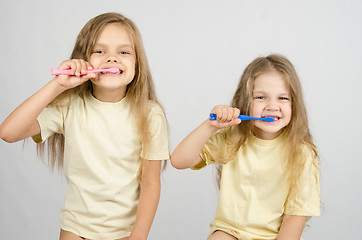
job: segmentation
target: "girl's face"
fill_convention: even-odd
[[[277,119],[274,122],[254,121],[254,135],[260,139],[269,140],[273,139],[279,136],[285,127],[290,123],[292,115],[291,97],[288,85],[282,74],[277,71],[273,70],[260,74],[255,80],[253,92],[253,99],[251,109],[251,116],[256,117],[273,117]]]
[[[106,25],[100,33],[97,38],[92,52],[89,61],[93,68],[97,69],[104,68],[116,67],[121,70],[117,73],[98,73],[95,79],[91,79],[93,87],[93,95],[101,101],[112,102],[120,101],[125,95],[128,84],[133,80],[135,73],[136,56],[133,41],[131,35],[126,27],[118,23],[112,23]]]

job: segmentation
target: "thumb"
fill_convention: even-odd
[[[92,79],[96,78],[96,73],[89,73],[86,75],[88,79]]]
[[[233,119],[233,120],[229,122],[230,126],[232,126],[237,125],[241,123],[241,120],[238,118],[237,118]]]

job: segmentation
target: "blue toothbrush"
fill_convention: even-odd
[[[240,115],[237,117],[241,120],[261,120],[269,122],[273,122],[275,119],[272,117],[267,117],[261,118],[253,117],[245,115]],[[217,115],[212,113],[210,113],[210,117],[209,120],[215,120],[217,119]]]

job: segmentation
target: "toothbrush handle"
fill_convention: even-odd
[[[237,117],[241,120],[255,120],[259,118],[256,118],[244,115],[240,115]],[[210,117],[209,120],[215,120],[217,119],[217,115],[216,114],[210,113]]]
[[[106,69],[94,69],[90,70],[87,70],[87,74],[90,73],[96,73],[108,70]]]
[[[217,115],[216,114],[210,113],[210,117],[209,120],[216,120],[217,119]]]
[[[274,120],[267,118],[258,118],[245,115],[239,115],[238,118],[243,121],[244,120],[262,120],[267,121],[269,122]],[[210,117],[209,120],[215,120],[217,119],[217,115],[212,113],[210,113]]]
[[[69,70],[64,70],[52,68],[51,70],[51,74],[54,75],[72,75],[71,72],[71,70],[67,69]]]
[[[238,118],[243,121],[244,120],[263,120],[260,118],[258,118],[245,115],[239,115]]]
[[[272,122],[276,120],[272,117],[262,117],[264,118],[253,117],[245,115],[239,115],[239,117],[238,118],[242,120],[260,120],[268,122]]]
[[[58,69],[52,68],[51,70],[51,74],[54,75],[75,75],[73,74],[72,74],[70,69]],[[102,72],[101,71],[103,70],[101,69],[95,69],[91,70],[87,70],[86,73],[87,74],[80,74],[82,75],[86,75],[90,73]]]

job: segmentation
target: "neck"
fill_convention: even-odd
[[[272,140],[278,137],[283,131],[283,129],[279,130],[278,132],[272,133],[268,133],[261,130],[257,128],[255,128],[253,132],[254,136],[260,139],[265,140]]]
[[[93,85],[93,89],[92,93],[94,97],[100,101],[105,102],[118,102],[122,100],[125,97],[126,93],[126,88],[110,90],[109,89],[105,89],[97,88],[97,87]]]

